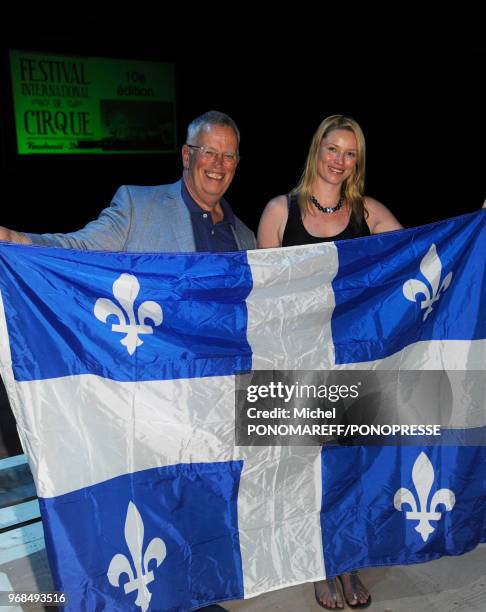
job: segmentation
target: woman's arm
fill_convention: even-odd
[[[371,234],[377,234],[402,229],[403,227],[389,210],[385,206],[375,199],[366,196],[364,199],[365,207],[368,212],[368,216],[366,220],[370,230]]]
[[[264,210],[261,217],[258,229],[257,238],[257,248],[270,248],[282,246],[283,235],[288,217],[288,211],[287,196],[283,195],[276,197],[269,201]]]

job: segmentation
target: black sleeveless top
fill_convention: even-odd
[[[287,196],[288,200],[289,211],[287,223],[283,235],[282,246],[292,246],[308,244],[313,244],[360,237],[369,236],[370,232],[369,228],[365,220],[363,220],[361,228],[349,223],[342,232],[337,235],[328,237],[316,237],[308,233],[303,224],[300,208],[298,204],[297,194],[291,196]]]

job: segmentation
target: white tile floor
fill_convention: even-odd
[[[417,565],[365,570],[359,573],[372,594],[374,603],[367,609],[373,612],[486,612],[486,545],[482,545],[469,553],[456,557],[446,557],[439,560]],[[313,584],[305,584],[276,591],[247,600],[226,602],[222,605],[231,612],[305,612],[322,610],[315,602]],[[15,590],[25,589],[48,590],[52,588],[44,550],[30,557],[19,560],[0,568],[0,573],[5,572]],[[29,608],[30,611],[44,609],[40,608]]]
[[[481,545],[473,551],[457,557],[448,557],[419,565],[363,570],[360,575],[372,594],[373,602],[369,608],[370,612],[486,612],[486,545]],[[222,605],[231,612],[258,612],[262,611],[301,612],[322,610],[314,600],[314,590],[312,584],[305,584],[277,591],[244,601],[226,602]]]

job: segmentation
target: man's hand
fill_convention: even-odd
[[[0,226],[0,241],[5,241],[22,244],[31,244],[32,242],[25,234]]]

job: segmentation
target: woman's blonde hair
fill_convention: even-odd
[[[365,176],[365,141],[363,133],[357,122],[352,118],[341,115],[332,115],[323,120],[314,134],[311,143],[304,170],[298,185],[291,191],[292,195],[296,194],[303,217],[310,211],[315,212],[309,199],[312,195],[312,189],[317,177],[317,161],[322,141],[330,132],[340,129],[350,131],[355,135],[357,143],[357,151],[356,164],[352,173],[342,185],[342,195],[351,208],[351,219],[354,224],[360,226],[367,214],[363,204]]]

